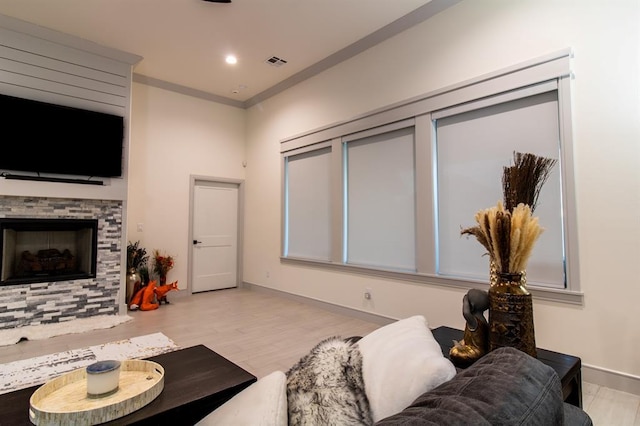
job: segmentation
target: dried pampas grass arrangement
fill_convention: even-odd
[[[538,218],[532,216],[532,212],[529,206],[521,203],[512,211],[506,210],[501,201],[494,207],[478,211],[475,216],[477,226],[463,229],[462,234],[473,235],[487,250],[491,258],[495,263],[498,272],[505,273],[520,273],[525,270],[534,245],[543,231],[538,222]]]
[[[511,211],[517,206],[522,203],[530,206],[532,212],[535,210],[541,189],[544,184],[547,180],[554,165],[558,160],[537,156],[530,153],[524,153],[514,152],[513,157],[514,165],[503,168],[503,175],[502,179],[504,203],[507,210]]]
[[[541,188],[548,178],[552,168],[556,164],[556,160],[537,156],[533,154],[514,152],[514,165],[504,168],[503,179],[503,190],[504,202],[498,202],[496,206],[476,212],[475,218],[477,226],[466,228],[461,231],[461,235],[473,235],[484,246],[495,265],[498,272],[508,274],[516,274],[524,272],[535,243],[543,231],[538,222],[538,218],[531,216],[537,204]]]
[[[500,200],[496,206],[477,212],[475,217],[477,226],[461,230],[462,234],[473,235],[484,246],[496,265],[498,272],[505,273],[520,273],[525,270],[535,243],[544,231],[538,222],[538,218],[531,215],[531,209],[528,205],[520,203],[512,211],[506,210]]]

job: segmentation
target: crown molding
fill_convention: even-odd
[[[134,73],[132,81],[223,104],[239,108],[247,109],[296,85],[375,46],[412,27],[429,19],[439,13],[461,2],[463,0],[433,0],[387,25],[329,56],[245,101],[240,101],[150,77]]]

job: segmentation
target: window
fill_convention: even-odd
[[[527,270],[528,283],[535,296],[572,303],[582,303],[578,275],[570,112],[570,51],[566,50],[438,91],[355,119],[282,141],[281,146],[284,168],[283,261],[306,262],[436,285],[485,288],[488,284],[488,261],[479,242],[460,236],[460,229],[475,225],[474,216],[478,210],[494,206],[502,197],[502,169],[512,163],[514,152],[527,152],[559,160],[544,186],[535,213],[545,230],[537,244]]]
[[[287,230],[286,246],[285,255],[326,261],[330,260],[331,235],[330,228],[330,156],[331,152],[330,148],[322,148],[317,150],[287,157],[286,168],[286,192],[285,203]]]
[[[414,151],[413,128],[405,128],[395,131],[357,139],[344,144],[346,195],[345,211],[347,227],[346,237],[346,263],[392,269],[415,271],[415,216]]]
[[[460,227],[476,225],[473,219],[477,210],[494,206],[502,197],[502,170],[512,162],[513,151],[526,152],[557,160],[560,155],[557,89],[555,85],[545,85],[539,90],[551,90],[540,94],[530,95],[523,93],[524,97],[511,100],[495,99],[495,104],[478,108],[474,105],[466,105],[464,112],[454,111],[452,115],[446,113],[434,113],[436,132],[437,159],[438,263],[438,274],[450,276],[463,276],[481,279],[487,276],[487,258],[482,256],[485,249],[473,239],[460,238]],[[560,176],[557,164],[544,186],[534,215],[538,217],[545,231],[537,242],[527,268],[527,278],[529,282],[556,288],[565,288]]]

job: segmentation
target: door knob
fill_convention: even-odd
[[[194,246],[196,244],[202,243],[202,241],[199,241],[194,239],[193,242]]]

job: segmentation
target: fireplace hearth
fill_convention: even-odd
[[[96,277],[97,236],[98,221],[91,219],[8,218],[2,218],[0,222],[0,260],[0,285],[12,285],[42,282],[62,281]]]

